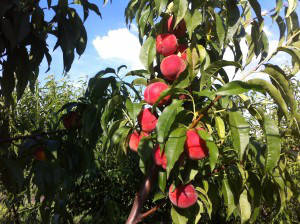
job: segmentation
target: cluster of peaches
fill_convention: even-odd
[[[166,82],[157,81],[152,83],[147,86],[144,92],[144,99],[147,104],[154,105],[159,98],[162,92],[168,89],[170,87],[165,83],[170,83],[177,79],[186,68],[187,64],[186,59],[186,52],[187,46],[182,44],[178,44],[178,39],[186,35],[186,26],[183,19],[174,29],[174,21],[173,16],[170,16],[167,22],[167,27],[168,33],[160,34],[156,37],[156,52],[164,56],[160,65],[160,70]],[[154,112],[153,114],[150,108],[145,108],[140,113],[138,117],[138,122],[141,129],[140,133],[136,130],[130,135],[129,142],[129,148],[133,151],[137,152],[140,141],[142,137],[149,136],[151,132],[155,130],[158,119],[158,115]],[[180,208],[186,208],[191,206],[196,203],[198,197],[195,189],[192,184],[183,185],[177,186],[171,185],[169,191],[169,199],[174,205]],[[207,156],[208,156],[208,151],[205,141],[198,135],[197,131],[204,128],[194,128],[196,129],[191,129],[186,132],[185,153],[188,158],[192,160],[199,160]],[[153,153],[153,159],[155,164],[165,170],[167,166],[167,158],[163,149],[162,152],[158,143],[154,148]],[[164,106],[170,102],[170,96],[166,96],[158,102],[158,106]],[[184,155],[182,155],[180,160],[182,160]]]

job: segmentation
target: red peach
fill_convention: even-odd
[[[177,25],[175,29],[174,30],[175,18],[173,21],[173,15],[169,17],[167,23],[167,29],[169,33],[173,33],[179,38],[184,36],[186,32],[187,28],[186,30],[186,25],[184,20],[181,20],[178,25]]]
[[[170,87],[166,84],[162,82],[154,82],[156,83],[151,83],[151,84],[147,86],[144,92],[144,98],[147,103],[151,105],[155,104],[155,103],[158,99],[159,98],[161,93],[165,90],[169,88]],[[171,96],[166,96],[157,104],[160,106],[161,106],[165,104],[169,101],[170,97]]]
[[[178,47],[177,52],[178,54],[180,51],[181,56],[180,57],[184,60],[186,61],[187,55],[186,51],[188,47],[188,46],[184,44],[180,44]]]
[[[34,155],[35,159],[41,161],[47,160],[46,159],[46,155],[44,151],[44,148],[42,147],[40,147],[36,149]]]
[[[139,125],[140,123],[142,131],[149,133],[150,132],[154,130],[156,126],[158,119],[156,114],[151,113],[151,111],[148,107],[147,109],[142,110],[138,117]]]
[[[178,207],[181,208],[187,208],[195,204],[197,201],[198,196],[196,191],[193,185],[192,184],[188,184],[186,185],[181,185],[174,189],[174,186],[172,185],[170,186],[169,191],[169,198],[172,203],[173,204]]]
[[[160,66],[160,69],[164,77],[168,80],[172,81],[178,78],[178,77],[186,68],[186,64],[182,58],[177,55],[172,55],[163,59]]]
[[[161,154],[160,147],[161,146],[157,145],[154,150],[153,155],[155,164],[158,166],[160,166],[164,169],[166,169],[167,164],[167,160],[164,150]]]
[[[177,39],[175,35],[174,34],[170,34],[166,33],[167,34],[161,34],[156,37],[156,49],[157,53],[161,54],[164,56],[168,56],[176,52],[177,48]]]
[[[70,112],[65,115],[64,114],[63,120],[63,124],[66,129],[70,129],[79,128],[81,124],[80,121],[80,117],[77,112],[73,111]]]
[[[187,131],[186,135],[187,137],[185,143],[185,150],[187,154],[188,157],[193,160],[199,160],[207,156],[208,156],[208,149],[206,145],[206,142],[198,135],[197,130],[201,130],[201,128],[197,128],[199,129],[192,129]]]
[[[137,152],[139,143],[140,137],[137,131],[135,131],[130,135],[129,144],[129,148],[133,151]]]
[[[129,148],[133,151],[137,152],[139,144],[140,141],[142,137],[148,136],[149,135],[145,132],[141,132],[141,134],[139,134],[136,130],[130,135],[129,144]]]

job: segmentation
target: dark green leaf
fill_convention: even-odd
[[[245,119],[240,112],[229,112],[229,123],[232,136],[233,145],[235,150],[237,151],[239,155],[239,159],[242,161],[247,146],[249,142],[249,132],[250,130],[249,125]]]
[[[246,222],[250,219],[251,213],[251,205],[248,200],[247,191],[246,189],[245,189],[240,196],[239,203],[241,215],[241,222],[242,224]]]
[[[267,172],[272,172],[273,168],[277,166],[278,161],[280,157],[281,147],[281,141],[278,128],[274,120],[267,116],[265,116],[264,119],[264,132],[266,137],[267,143],[267,147],[266,162],[265,167]]]
[[[216,94],[219,95],[224,95],[222,96],[229,95],[236,95],[241,94],[247,92],[251,90],[257,91],[261,91],[263,90],[260,86],[248,84],[248,83],[240,81],[233,81],[226,84],[219,89],[217,90]]]
[[[217,147],[215,143],[213,138],[212,137],[208,132],[201,130],[197,132],[203,140],[205,140],[207,146],[209,150],[209,162],[211,170],[212,171],[213,171],[218,160],[219,152]]]
[[[172,104],[168,106],[164,109],[162,113],[159,117],[156,127],[157,133],[157,140],[161,147],[162,149],[169,132],[172,125],[175,120],[176,116],[179,112],[183,110],[182,105],[183,101],[179,100],[173,100]]]
[[[179,158],[182,153],[183,153],[184,149],[184,145],[186,137],[186,128],[180,127],[171,132],[168,139],[166,143],[165,152],[167,159],[167,175],[168,177],[170,173],[174,166],[174,165]]]
[[[140,59],[143,64],[147,70],[148,69],[149,69],[150,64],[152,63],[156,54],[156,52],[155,43],[156,43],[154,38],[150,36],[149,36],[147,40],[144,43],[141,49],[140,54]]]

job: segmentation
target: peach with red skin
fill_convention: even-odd
[[[138,117],[138,121],[141,127],[142,131],[146,132],[148,133],[153,131],[156,127],[156,126],[158,119],[156,114],[151,112],[151,109],[147,108],[141,111]]]
[[[65,128],[69,130],[70,129],[79,128],[81,124],[80,122],[80,118],[79,114],[75,111],[72,111],[70,112],[65,115],[64,114],[63,120],[63,124]]]
[[[164,169],[166,169],[167,165],[167,159],[164,151],[161,152],[160,147],[158,144],[154,149],[153,155],[155,164],[158,166],[160,166]]]
[[[178,25],[177,25],[174,30],[175,20],[172,14],[168,19],[167,24],[167,29],[169,33],[171,33],[175,34],[177,38],[183,37],[186,33],[186,25],[184,20],[181,20]]]
[[[177,186],[174,190],[174,185],[171,185],[169,189],[169,198],[173,205],[174,205],[180,208],[187,208],[195,204],[197,201],[198,196],[196,191],[193,185],[191,184],[186,184],[188,185],[183,185]]]
[[[43,147],[40,147],[36,149],[34,153],[34,156],[36,160],[42,161],[46,160],[46,155]]]
[[[158,54],[162,54],[164,56],[168,56],[175,53],[177,51],[177,47],[178,45],[176,36],[173,34],[166,33],[164,34],[159,34],[156,38],[156,50]]]
[[[205,130],[201,128],[196,128],[198,129],[191,129],[187,131],[186,136],[187,136],[185,144],[185,150],[188,157],[189,158],[193,160],[199,160],[205,158],[207,155],[208,157],[208,149],[206,145],[206,143],[199,135],[197,131],[198,130]]]
[[[144,100],[150,105],[154,105],[155,103],[158,99],[163,91],[167,90],[169,87],[166,83],[162,82],[156,82],[149,84],[146,88],[144,92]],[[166,104],[170,100],[170,96],[165,96],[158,104],[158,106],[161,106]]]
[[[168,80],[173,81],[178,78],[181,73],[186,69],[186,64],[184,60],[180,57],[177,55],[171,55],[163,59],[160,65],[160,69],[164,77]]]
[[[142,137],[148,136],[148,133],[144,132],[141,132],[140,134],[135,130],[130,136],[129,143],[129,147],[132,151],[137,152],[139,144],[140,141]]]

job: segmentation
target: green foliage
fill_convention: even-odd
[[[35,223],[125,223],[137,188],[144,176],[153,175],[155,180],[145,185],[152,190],[148,200],[139,205],[147,210],[160,203],[160,209],[151,217],[145,217],[145,223],[236,223],[299,223],[299,137],[300,133],[299,90],[299,81],[295,81],[295,75],[299,70],[300,64],[298,43],[300,36],[296,10],[297,0],[291,0],[284,11],[282,1],[277,1],[276,8],[270,16],[277,21],[281,33],[280,42],[274,52],[269,52],[268,38],[263,31],[264,18],[258,1],[200,1],[186,0],[164,1],[130,0],[125,11],[126,20],[129,24],[135,19],[138,25],[140,41],[142,45],[140,59],[147,70],[130,71],[124,78],[120,76],[121,65],[118,69],[108,68],[99,72],[89,80],[85,91],[81,90],[73,95],[70,86],[63,85],[60,89],[52,79],[47,83],[45,93],[32,82],[31,88],[35,88],[35,93],[31,95],[18,74],[16,84],[11,71],[27,74],[29,60],[24,60],[11,70],[5,68],[10,63],[4,63],[1,84],[3,95],[0,102],[1,109],[0,158],[1,187],[6,197],[4,203],[7,209],[4,220]],[[155,37],[159,34],[166,32],[166,21],[170,15],[174,15],[175,25],[184,20],[188,32],[177,40],[187,45],[187,69],[173,82],[164,79],[159,67],[163,57],[155,53]],[[130,135],[133,131],[142,132],[137,118],[144,105],[141,95],[143,86],[158,80],[168,83],[170,88],[164,91],[151,109],[159,115],[156,129],[140,140],[137,153],[130,151],[128,146]],[[75,47],[79,55],[83,52],[86,40],[83,30],[70,37],[73,22],[80,24],[75,12],[67,6],[68,1],[58,1],[57,20],[57,30],[58,44],[64,52],[64,64],[66,71],[71,67]],[[189,183],[194,185],[198,195],[197,203],[186,209],[177,208],[167,200],[169,186]],[[200,160],[189,160],[185,150],[186,132],[193,127],[208,147],[208,156]],[[286,69],[269,63],[282,50],[292,56],[292,69]],[[166,155],[167,165],[165,169],[153,165],[153,149],[158,143]],[[70,111],[80,116],[80,123],[73,128],[67,128],[64,118]],[[85,9],[84,20],[88,14],[88,9],[100,13],[94,5],[85,1],[74,1]],[[257,78],[249,79],[249,75],[262,71],[270,77],[270,81]],[[36,148],[43,146],[46,160],[37,159]],[[234,53],[234,61],[224,60],[225,51],[230,50]],[[157,103],[167,95],[171,96],[169,104],[161,106]],[[244,39],[248,46],[247,55],[243,55],[240,45]],[[12,93],[15,85],[20,89],[11,95],[11,106],[6,108],[8,95]],[[254,58],[260,58],[259,63],[252,68],[247,67]],[[234,66],[234,74],[227,74],[225,66]],[[18,55],[26,55],[26,47],[18,49]],[[138,77],[130,83],[126,80],[128,75]],[[3,27],[9,27],[9,23],[4,16]],[[156,169],[158,175],[148,174]],[[251,33],[245,32],[250,25]],[[4,35],[10,35],[9,28]],[[63,30],[61,25],[70,27]],[[26,208],[26,212],[22,213],[22,208]]]
[[[52,58],[48,46],[47,41],[49,34],[53,35],[57,40],[54,50],[58,47],[62,49],[63,57],[64,71],[69,72],[75,56],[75,51],[79,56],[83,54],[87,43],[87,34],[83,23],[87,18],[90,11],[94,11],[97,15],[101,16],[98,6],[87,0],[77,0],[73,1],[63,0],[56,1],[48,0],[47,8],[40,7],[43,3],[39,0],[35,1],[31,0],[22,0],[6,1],[0,2],[0,14],[1,18],[0,31],[0,67],[2,71],[0,96],[5,98],[6,105],[9,105],[12,101],[12,94],[16,89],[18,101],[21,98],[27,85],[33,86],[39,75],[39,66],[44,57],[47,61],[49,71]],[[81,5],[84,13],[84,18],[80,18],[77,11],[71,5]],[[53,16],[49,18],[45,17],[45,10],[48,13],[53,13]]]

